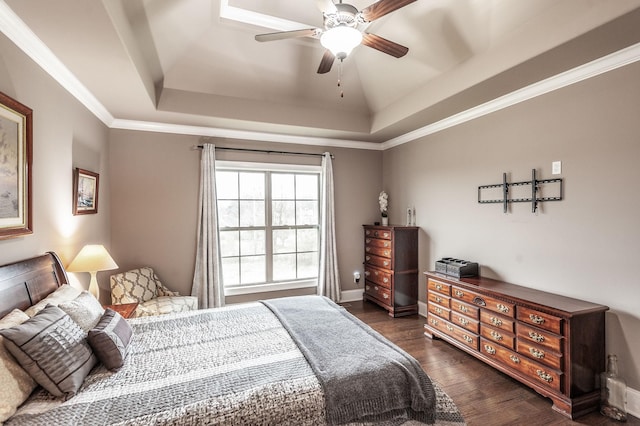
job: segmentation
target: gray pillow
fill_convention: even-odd
[[[104,313],[104,309],[98,300],[87,291],[83,291],[78,297],[71,301],[66,301],[58,304],[58,307],[66,313],[86,332],[95,327]]]
[[[94,329],[90,330],[88,334],[88,340],[98,359],[110,370],[116,370],[122,367],[127,354],[129,344],[133,333],[129,323],[118,313],[108,308]]]
[[[52,394],[56,396],[70,396],[75,394],[92,368],[96,365],[97,361],[86,339],[86,333],[64,312],[56,306],[49,305],[34,316],[20,325],[0,331],[7,349],[36,382]]]

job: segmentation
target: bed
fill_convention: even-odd
[[[98,424],[146,425],[151,424],[193,425],[206,424],[234,425],[283,424],[308,425],[337,424],[424,424],[463,425],[464,421],[454,403],[422,369],[416,360],[330,300],[319,296],[302,296],[152,317],[124,320],[132,332],[120,367],[111,370],[97,361],[75,390],[56,396],[39,385],[7,421],[5,425]],[[0,318],[44,304],[47,308],[30,319],[29,323],[58,310],[45,300],[67,288],[68,278],[56,253],[47,254],[0,267]],[[0,329],[8,350],[10,333]],[[78,324],[70,321],[75,330]]]

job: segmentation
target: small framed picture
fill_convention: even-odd
[[[98,210],[99,180],[99,174],[75,167],[74,173],[73,186],[73,215],[90,214],[96,214]]]

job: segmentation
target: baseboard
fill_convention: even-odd
[[[640,418],[640,391],[631,388],[627,388],[627,410],[628,414],[630,414],[635,417]]]
[[[354,290],[349,290],[343,291],[341,292],[340,301],[343,302],[350,302],[361,301],[363,298],[364,289],[356,289]]]
[[[418,301],[418,314],[421,316],[426,318],[427,314],[427,304],[426,302]]]

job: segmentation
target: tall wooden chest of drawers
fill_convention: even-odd
[[[439,337],[514,378],[552,400],[554,409],[571,418],[575,418],[597,409],[599,405],[598,374],[605,369],[605,312],[608,307],[482,277],[457,279],[441,274],[427,272],[427,320],[424,333],[429,337]]]
[[[419,273],[418,268],[418,228],[405,226],[384,226],[364,225],[364,242],[365,258],[364,263],[365,289],[363,298],[379,305],[387,310],[392,317],[415,314],[419,311],[417,306]]]

